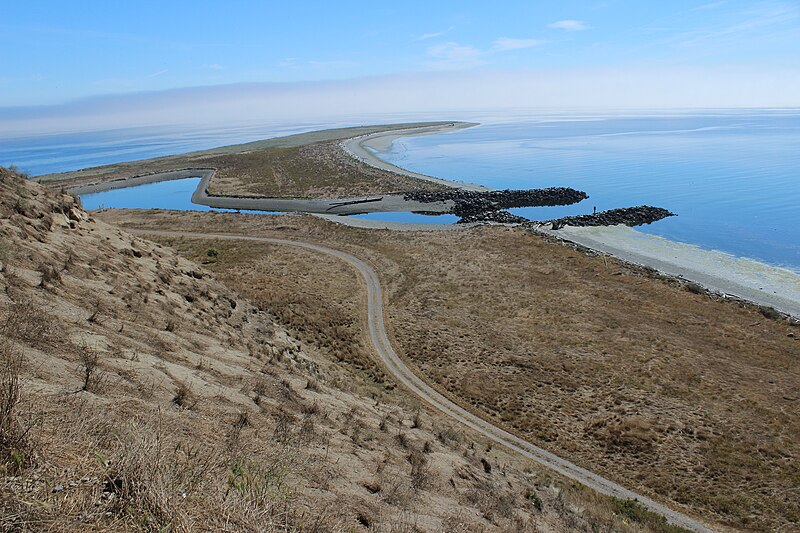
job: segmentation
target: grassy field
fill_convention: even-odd
[[[105,214],[110,220],[142,226],[188,228],[311,239],[348,250],[374,264],[387,290],[389,324],[396,347],[433,384],[464,405],[540,445],[629,486],[738,529],[766,531],[794,527],[800,519],[799,495],[800,415],[797,392],[800,387],[800,331],[785,320],[768,318],[756,307],[718,301],[674,281],[660,279],[643,270],[581,252],[516,229],[488,227],[452,232],[400,233],[345,228],[306,217],[261,218],[244,216],[118,212]],[[273,291],[284,281],[277,274],[250,276],[257,265],[271,261],[268,255],[219,266],[231,275],[230,282],[242,291],[252,284]],[[320,283],[310,276],[304,282]]]
[[[195,263],[179,256],[174,249],[126,233],[83,212],[73,197],[46,190],[0,168],[0,531],[338,532],[342,531],[549,532],[575,531],[670,532],[674,530],[636,504],[603,497],[540,469],[536,465],[490,445],[416,402],[374,368],[364,347],[360,313],[364,295],[353,272],[333,260],[270,246],[210,241],[175,242]],[[222,278],[240,287],[240,292],[221,282]]]
[[[403,124],[332,129],[152,159],[108,165],[70,172],[37,176],[36,180],[52,187],[66,187],[188,168],[213,168],[218,171],[209,186],[209,193],[217,195],[240,196],[260,196],[282,198],[328,198],[362,194],[375,194],[406,191],[421,188],[436,189],[442,187],[431,183],[369,166],[348,156],[339,145],[341,140],[357,136],[392,130],[435,125],[439,123],[411,123]]]

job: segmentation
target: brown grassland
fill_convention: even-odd
[[[753,306],[718,300],[683,284],[609,258],[596,257],[516,228],[486,227],[439,232],[397,232],[349,228],[305,216],[259,217],[247,215],[109,211],[100,216],[122,226],[230,232],[314,241],[344,249],[373,263],[385,288],[390,331],[395,347],[429,382],[466,407],[544,447],[630,487],[730,528],[761,531],[790,530],[800,525],[800,344],[796,324]],[[160,238],[190,259],[201,260],[210,245],[220,252],[207,266],[239,292],[270,307],[279,316],[294,317],[310,342],[335,345],[329,337],[355,338],[357,306],[352,302],[353,280],[338,279],[342,266],[279,247]],[[361,345],[340,356],[342,361],[356,360],[378,384],[383,379],[379,368],[370,369]]]
[[[0,531],[378,531],[382,532],[619,531],[627,533],[678,531],[635,504],[600,496],[487,443],[416,403],[373,365],[361,328],[362,292],[353,273],[334,260],[284,249],[215,242],[176,242],[190,261],[166,246],[131,235],[82,211],[72,196],[54,193],[0,168]],[[145,213],[104,213],[139,223],[233,225],[245,219]],[[270,232],[281,234],[324,227],[297,217],[269,220]]]
[[[232,156],[222,156],[206,160],[207,165],[217,168],[217,172],[208,187],[209,194],[224,196],[265,197],[287,197],[334,198],[357,194],[385,194],[391,192],[401,192],[424,188],[435,189],[444,187],[373,167],[354,159],[344,152],[338,141],[325,141],[297,147],[273,148]]]

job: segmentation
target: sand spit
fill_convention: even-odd
[[[77,195],[90,194],[128,187],[180,179],[200,177],[201,181],[192,196],[192,202],[214,208],[283,212],[302,212],[320,214],[347,215],[378,212],[426,211],[436,213],[449,213],[455,204],[451,201],[424,202],[408,198],[403,194],[374,194],[335,198],[289,198],[245,197],[209,194],[209,186],[216,173],[214,168],[198,167],[143,174],[130,177],[77,185],[68,189]],[[367,164],[406,176],[446,186],[474,191],[485,191],[489,189],[436,178],[400,169],[382,161],[370,153],[364,146],[372,146],[376,143],[386,143],[401,136],[428,134],[461,129],[476,125],[471,123],[454,122],[445,124],[425,125],[364,135],[344,141],[342,145],[347,153]],[[347,147],[351,141],[355,144],[352,150]]]
[[[449,124],[388,131],[374,133],[348,139],[342,142],[341,147],[350,155],[360,161],[374,167],[430,182],[465,190],[476,191],[487,191],[492,190],[486,186],[453,181],[414,172],[394,165],[378,157],[372,150],[382,151],[387,149],[397,138],[419,135],[450,132],[475,126],[479,124],[464,122],[454,122]]]

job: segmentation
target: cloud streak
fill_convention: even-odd
[[[465,45],[454,42],[448,42],[429,47],[426,54],[433,59],[428,66],[447,69],[459,69],[470,68],[482,65],[486,63],[484,57],[485,53],[479,49],[469,45]]]
[[[437,32],[424,33],[413,38],[412,40],[416,42],[428,40],[446,35],[455,28],[451,27],[445,30]]]
[[[427,55],[433,60],[428,63],[429,67],[444,69],[461,69],[472,68],[488,64],[490,56],[494,54],[526,49],[544,44],[548,41],[540,39],[528,38],[514,38],[502,37],[494,40],[490,48],[484,49],[455,42],[449,42],[435,45],[427,48]]]
[[[550,28],[559,29],[572,32],[585,30],[589,28],[587,24],[582,21],[570,19],[565,20],[560,20],[552,23],[547,26]]]
[[[540,39],[535,39],[531,38],[521,39],[507,38],[503,37],[495,40],[493,44],[492,51],[496,51],[500,52],[507,51],[525,49],[545,44],[547,41]]]

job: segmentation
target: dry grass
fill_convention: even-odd
[[[332,198],[350,196],[357,194],[381,194],[406,191],[422,188],[442,188],[437,185],[372,167],[355,160],[344,152],[337,141],[328,141],[298,147],[274,148],[250,153],[219,157],[208,160],[208,164],[217,169],[217,173],[209,186],[209,194],[228,196],[284,197],[289,198],[303,197]]]
[[[309,293],[302,307],[292,307],[288,291],[263,298],[312,317],[295,325],[307,342],[292,336],[268,311],[254,306],[201,267],[177,256],[172,250],[131,236],[76,211],[68,221],[61,208],[71,201],[0,173],[0,237],[13,244],[14,255],[0,274],[0,324],[4,324],[0,354],[4,358],[3,435],[0,481],[0,531],[440,531],[454,523],[469,531],[558,530],[572,529],[597,530],[600,524],[625,532],[640,530],[613,516],[612,502],[530,469],[526,462],[472,439],[434,430],[445,426],[429,413],[418,409],[400,392],[370,378],[369,369],[334,354],[340,338],[355,342],[362,334],[360,316],[344,316],[360,307],[352,273],[319,261],[305,271],[288,258],[281,267],[312,280],[329,280]],[[489,511],[478,515],[472,493],[491,490],[490,497],[515,501],[513,515]],[[59,283],[41,287],[40,264],[62,265]],[[9,190],[26,189],[26,215],[14,213]],[[313,297],[324,302],[341,293],[346,296],[335,306],[313,313]],[[205,258],[224,265],[227,248],[219,247],[216,258],[201,249]],[[44,213],[54,213],[49,227],[41,224]],[[482,466],[482,458],[496,466],[488,474]],[[105,386],[95,387],[101,368]],[[395,441],[397,434],[405,434],[404,446]],[[278,253],[264,256],[280,264]],[[273,280],[275,284],[289,282],[287,276]]]
[[[373,232],[339,227],[305,217],[263,218],[242,216],[169,214],[141,219],[137,213],[118,213],[116,219],[162,227],[193,227],[314,240],[352,251],[375,264],[387,289],[392,335],[402,354],[442,390],[461,403],[542,446],[623,483],[739,529],[772,530],[800,522],[797,459],[800,454],[800,414],[796,392],[800,387],[800,343],[786,334],[798,331],[787,321],[767,319],[757,307],[714,301],[707,295],[612,260],[606,261],[517,230],[484,228],[450,234]],[[276,290],[265,270],[234,284],[245,292],[249,283]],[[212,268],[241,273],[235,263],[241,259],[249,270],[260,267],[257,257],[247,256]],[[325,286],[325,281],[303,278],[308,292]],[[279,267],[301,269],[306,259],[301,254],[296,262]]]
[[[439,185],[374,168],[356,161],[344,153],[339,144],[341,140],[370,133],[428,125],[432,123],[412,123],[393,125],[332,129],[179,155],[110,165],[59,174],[36,177],[54,189],[69,186],[188,168],[214,168],[218,172],[208,188],[211,193],[221,195],[287,197],[337,197],[366,194],[382,194],[421,188],[438,189]]]

